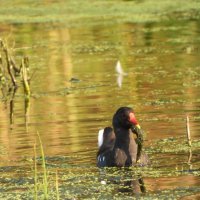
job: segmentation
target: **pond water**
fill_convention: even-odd
[[[61,199],[122,199],[142,198],[147,199],[179,199],[198,199],[200,195],[199,183],[200,147],[199,139],[200,135],[200,62],[199,58],[200,38],[200,21],[181,20],[180,22],[169,20],[171,21],[138,24],[130,23],[106,24],[86,26],[68,27],[63,24],[1,24],[2,37],[8,39],[10,46],[14,45],[15,54],[18,60],[23,54],[28,55],[30,62],[30,70],[33,75],[31,81],[31,100],[27,110],[25,106],[22,85],[18,88],[13,100],[13,112],[11,117],[10,102],[12,97],[8,96],[6,101],[1,94],[0,113],[0,144],[1,198],[12,199],[14,194],[16,199],[32,199],[34,188],[33,158],[34,154],[33,145],[37,143],[38,162],[41,164],[37,130],[40,134],[46,158],[51,198],[55,199],[55,172],[58,172],[59,191]],[[98,130],[111,124],[113,114],[119,106],[129,106],[133,107],[141,126],[145,132],[145,150],[149,155],[152,162],[151,166],[142,168],[99,170],[96,166],[97,138]],[[186,115],[190,116],[190,124],[192,139],[192,148],[188,149],[186,137]],[[121,77],[114,71],[118,59],[127,75]]]

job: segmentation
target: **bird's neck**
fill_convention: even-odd
[[[134,141],[135,142],[132,132],[131,134],[129,129],[117,128],[115,128],[116,139],[115,143],[115,147],[116,147],[124,149],[129,149],[130,144]]]
[[[116,135],[115,145],[114,146],[113,151],[115,152],[115,156],[117,160],[119,165],[124,166],[127,164],[129,166],[136,162],[137,158],[137,149],[138,147],[135,141],[133,134],[130,130],[119,128],[118,128],[114,130]]]

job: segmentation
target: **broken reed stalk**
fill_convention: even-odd
[[[3,40],[0,39],[0,77],[1,83],[3,78],[6,82],[5,74],[6,75],[5,71],[7,71],[13,86],[16,87],[17,87],[17,81],[16,76],[20,74],[21,71],[23,84],[24,85],[24,89],[26,97],[28,97],[30,96],[30,92],[29,81],[30,80],[29,73],[29,62],[28,57],[24,57],[22,60],[22,62],[20,68],[18,68],[16,64],[14,59],[10,53],[10,51],[7,47]],[[7,70],[4,70],[4,65],[6,69],[7,67]]]
[[[17,67],[15,62],[13,58],[11,56],[10,58],[10,62],[13,67],[14,73],[15,71],[15,75],[20,74],[21,69],[17,69],[19,68]]]
[[[2,66],[1,72],[2,71],[5,78],[5,74],[4,65],[6,66],[8,74],[14,87],[17,87],[17,83],[16,76],[19,75],[20,71],[15,63],[14,59],[9,52],[11,51],[9,49],[3,40],[1,38],[0,41],[0,49],[1,53],[0,58],[0,62]]]
[[[186,120],[186,128],[188,143],[188,144],[191,148],[191,143],[192,145],[191,140],[190,127],[189,121],[189,117],[187,115]]]
[[[30,80],[29,71],[30,73],[29,66],[29,58],[28,57],[24,57],[24,64],[26,69],[27,75],[27,79],[28,83]]]
[[[28,70],[28,64],[26,60],[27,60],[27,58],[23,58],[22,61],[22,70],[21,68],[23,83],[24,87],[24,91],[27,98],[31,97],[30,96],[30,88],[28,78],[28,73],[27,68]]]
[[[25,119],[26,129],[28,132],[28,125],[27,127],[28,123],[28,111],[30,107],[30,96],[31,92],[30,92],[29,75],[29,64],[28,59],[29,58],[25,57],[22,59],[21,66],[21,70],[20,68],[21,72],[22,78],[24,88],[25,100]]]
[[[4,51],[6,59],[8,74],[9,74],[14,87],[17,87],[17,82],[14,74],[13,73],[13,66],[12,66],[8,52],[8,49],[4,47]]]
[[[190,165],[190,170],[192,167],[191,161],[192,157],[192,150],[193,149],[189,148],[189,154],[187,163]]]
[[[30,108],[30,101],[29,97],[26,96],[24,99],[24,107],[25,113],[24,118],[25,116],[25,123],[26,131],[28,134],[28,129],[29,125],[28,127],[29,119],[29,115],[28,115]]]
[[[1,53],[0,54],[0,79],[2,82],[2,78],[4,77],[4,70],[3,65],[3,61]]]
[[[0,53],[0,87],[3,97],[3,99],[7,99],[7,95],[8,87],[5,74],[5,70],[4,68],[2,56],[1,51]]]
[[[4,70],[3,61],[1,53],[0,54],[0,82],[3,86],[7,87],[6,84],[5,71]]]

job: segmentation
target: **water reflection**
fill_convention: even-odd
[[[126,195],[131,196],[139,197],[143,194],[146,193],[146,189],[144,181],[142,177],[142,175],[138,174],[137,175],[132,171],[137,169],[127,168],[120,169],[120,168],[109,169],[107,168],[108,169],[103,168],[105,169],[100,169],[99,176],[99,180],[101,183],[102,184],[106,185],[113,184],[117,186],[116,189],[117,189],[116,193],[126,193]]]
[[[122,87],[123,77],[127,75],[128,74],[124,72],[122,67],[120,61],[117,61],[117,63],[115,69],[117,73],[117,83],[119,88],[121,88]]]
[[[199,59],[198,50],[200,46],[199,31],[197,21],[184,21],[180,23],[170,22],[150,24],[120,24],[108,26],[82,27],[69,29],[63,26],[56,26],[36,24],[12,25],[14,39],[16,43],[15,52],[17,56],[26,53],[30,58],[30,70],[36,71],[31,83],[32,96],[29,103],[24,101],[23,93],[21,87],[13,94],[13,98],[5,103],[0,102],[0,126],[1,130],[0,145],[6,154],[1,154],[0,166],[18,165],[23,157],[33,157],[33,145],[36,139],[36,131],[40,132],[44,147],[45,155],[50,156],[74,156],[79,158],[71,161],[76,165],[86,164],[95,166],[95,156],[97,149],[97,133],[100,128],[111,125],[112,114],[120,106],[133,106],[141,124],[146,133],[147,150],[151,148],[152,141],[172,137],[177,137],[185,135],[185,114],[190,114],[192,138],[198,139],[200,131],[199,120],[200,92],[199,88],[200,84]],[[183,182],[189,182],[191,187],[198,185],[199,181],[198,177],[193,175],[177,176],[170,175],[166,178],[162,173],[160,179],[154,176],[147,179],[152,184],[151,190],[155,192],[161,189],[172,189],[172,183],[177,187],[183,186]],[[187,161],[185,150],[182,154],[173,154],[165,152],[160,157],[156,151],[152,156],[157,162],[158,169],[162,167],[173,171],[176,165],[180,168]],[[129,176],[129,181],[122,181],[122,185],[128,185],[128,191],[135,193],[146,190],[141,187],[141,180],[136,177]],[[127,76],[120,77],[117,85],[114,67],[117,59],[121,61]],[[193,153],[192,162],[194,170],[198,168],[199,157]],[[76,83],[68,82],[72,77],[76,77],[82,81]],[[3,35],[9,33],[11,29],[5,28]],[[188,54],[186,48],[194,46]],[[197,148],[192,152],[198,152],[198,142]],[[135,192],[133,185],[137,185]],[[162,146],[168,146],[168,142]]]

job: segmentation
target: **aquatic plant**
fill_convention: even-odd
[[[56,192],[57,196],[56,194],[57,200],[61,199],[59,197],[59,192],[58,179],[58,172],[56,170]]]
[[[43,187],[44,199],[48,199],[48,186],[47,175],[47,171],[46,167],[45,158],[44,151],[42,143],[39,132],[37,132],[37,134],[39,141],[40,150],[42,161],[43,177],[43,185],[42,183]],[[37,184],[37,176],[35,173],[35,179]],[[36,173],[37,171],[37,166],[35,163],[36,169]],[[36,158],[35,159],[36,161]]]
[[[37,185],[38,183],[37,180],[38,182],[37,169],[37,159],[36,161],[37,155],[36,148],[36,144],[34,144],[34,199],[37,200],[38,198],[37,199],[38,193]]]
[[[39,147],[41,156],[42,168],[42,176],[40,177],[40,176],[37,165],[37,159],[36,144],[34,144],[34,180],[34,198],[35,200],[40,199],[41,196],[39,192],[42,191],[43,197],[45,199],[49,199],[49,184],[50,180],[48,179],[48,175],[45,156],[42,141],[39,133],[37,130],[37,135],[39,142]],[[59,193],[58,178],[58,174],[56,170],[55,176],[56,174],[55,181],[56,195],[56,199],[59,200]],[[42,189],[40,190],[38,190],[39,185],[40,186],[42,186]],[[40,182],[39,177],[42,178],[42,182]]]
[[[22,60],[21,66],[22,76],[23,83],[24,89],[24,93],[26,98],[29,99],[30,95],[30,86],[29,82],[30,78],[27,76],[29,76],[28,71],[29,73],[28,57],[24,57]]]

